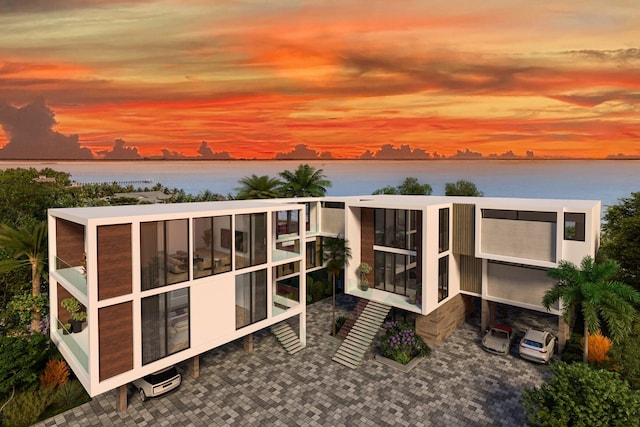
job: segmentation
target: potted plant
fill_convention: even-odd
[[[72,296],[61,301],[61,306],[69,312],[71,316],[71,332],[78,333],[82,331],[82,323],[86,320],[87,316],[86,311],[81,310],[82,306],[78,300]]]
[[[363,291],[367,291],[369,286],[369,284],[367,276],[372,270],[371,266],[367,263],[363,262],[358,266],[357,270],[359,274],[360,278],[360,284],[361,288]]]

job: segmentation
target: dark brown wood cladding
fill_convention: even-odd
[[[99,354],[99,379],[102,381],[133,369],[133,305],[131,301],[119,304],[100,308],[98,312]]]
[[[422,234],[423,234],[423,211],[417,211],[416,214],[416,275],[420,284],[422,282],[423,274],[422,262],[423,244]]]
[[[461,255],[460,258],[460,286],[462,291],[472,292],[478,294],[482,294],[482,259],[476,258],[471,256]]]
[[[71,321],[71,316],[69,312],[61,305],[61,301],[72,296],[66,289],[59,284],[57,284],[57,300],[58,318],[63,324]]]
[[[471,256],[475,256],[475,205],[471,204],[453,204],[453,253],[458,254]]]
[[[369,264],[373,268],[374,264],[374,250],[373,248],[375,240],[374,215],[374,209],[370,208],[362,208],[361,211],[361,262]],[[373,277],[374,273],[373,270],[366,276],[370,284],[374,282]]]
[[[60,218],[56,218],[56,256],[62,260],[70,266],[81,266],[83,262],[85,230],[84,225],[71,222]]]
[[[98,247],[97,251],[98,275],[98,296],[99,300],[130,294],[132,291],[132,256],[131,241],[132,237],[131,224],[119,224],[117,225],[107,225],[97,227],[97,233]]]

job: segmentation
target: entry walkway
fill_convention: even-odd
[[[328,337],[331,315],[330,298],[307,307],[307,348],[290,356],[267,329],[254,335],[254,353],[245,354],[241,339],[201,355],[199,379],[193,379],[187,373],[179,390],[165,396],[142,403],[130,392],[128,410],[119,414],[115,408],[116,392],[106,393],[81,406],[43,422],[39,426],[186,426],[392,426],[401,425],[424,426],[525,426],[524,411],[520,401],[524,388],[539,385],[549,377],[549,368],[523,361],[513,352],[505,357],[490,355],[481,350],[477,318],[462,326],[438,348],[433,349],[432,355],[407,374],[395,371],[373,360],[371,352],[358,369],[351,369],[331,361],[338,345]],[[346,313],[355,303],[349,296],[341,296],[339,314]]]

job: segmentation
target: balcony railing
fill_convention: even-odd
[[[87,373],[88,371],[88,364],[89,332],[88,328],[84,328],[80,333],[71,333],[71,329],[69,325],[65,325],[58,319],[56,319],[57,330],[61,340],[75,357]]]
[[[85,295],[87,294],[87,286],[86,269],[82,266],[72,266],[67,263],[63,260],[56,256],[56,272]]]

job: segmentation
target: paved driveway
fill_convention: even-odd
[[[128,411],[119,414],[115,408],[116,392],[106,393],[81,406],[39,424],[43,426],[63,425],[68,426],[123,425],[130,426],[214,426],[221,425],[264,426],[384,426],[401,425],[424,426],[525,426],[524,411],[520,402],[524,388],[542,384],[549,376],[548,368],[523,361],[513,352],[505,357],[490,355],[480,349],[477,318],[469,320],[409,374],[397,372],[368,357],[360,368],[352,370],[330,360],[337,345],[327,337],[331,315],[330,300],[325,300],[308,307],[307,320],[307,348],[294,355],[288,355],[269,332],[262,331],[254,336],[254,353],[245,354],[240,340],[201,355],[200,378],[194,379],[185,374],[183,383],[178,390],[163,397],[142,403],[130,392]],[[342,297],[340,311],[345,311],[354,302],[348,297]],[[517,323],[523,312],[512,310],[510,323]],[[532,316],[527,322],[550,322],[545,317]]]

